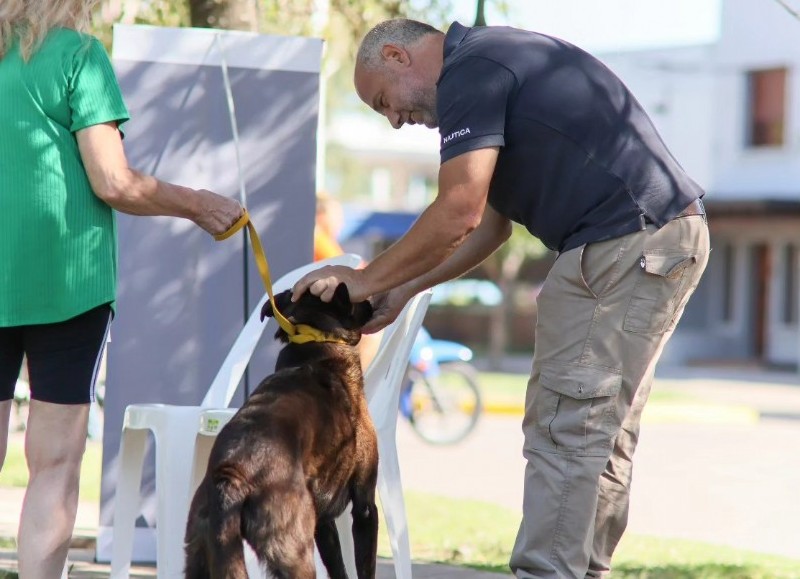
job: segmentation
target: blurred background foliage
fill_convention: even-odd
[[[312,36],[324,39],[323,71],[327,86],[326,108],[339,110],[352,101],[352,74],[354,57],[359,41],[372,26],[386,19],[400,17],[417,18],[443,29],[450,23],[456,0],[174,0],[104,0],[94,22],[94,32],[110,48],[113,23],[146,24],[165,26],[186,26],[251,31],[273,34]],[[503,14],[508,10],[506,0],[473,0],[475,4],[475,23],[486,24],[484,15],[487,4],[491,4]]]

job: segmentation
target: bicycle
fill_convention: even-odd
[[[423,327],[418,334],[412,349],[400,398],[400,412],[409,422],[415,433],[428,443],[438,445],[454,444],[464,439],[475,429],[483,410],[482,400],[476,370],[469,361],[474,357],[471,349],[455,342],[433,339]]]

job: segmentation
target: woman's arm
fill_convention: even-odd
[[[128,165],[116,123],[110,122],[87,127],[76,132],[80,154],[93,190],[98,197],[115,209],[133,215],[153,216],[158,215],[179,217],[189,219],[212,235],[223,233],[242,215],[242,208],[238,201],[219,195],[207,190],[197,190],[165,182],[131,169]]]

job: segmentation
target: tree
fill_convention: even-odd
[[[497,284],[500,289],[502,296],[501,302],[492,308],[490,316],[489,339],[489,349],[488,356],[490,366],[495,369],[499,367],[502,355],[508,350],[510,327],[510,318],[513,313],[514,299],[514,292],[520,270],[527,260],[540,258],[547,254],[547,248],[520,225],[514,223],[512,235],[508,241],[482,264],[482,268],[488,277]]]
[[[486,26],[487,24],[485,16],[485,0],[477,0],[476,15],[475,19],[474,26]]]
[[[255,31],[259,29],[257,3],[252,0],[189,0],[188,2],[191,26],[196,27],[219,28],[249,31]]]

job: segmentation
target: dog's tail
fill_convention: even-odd
[[[209,545],[210,529],[207,517],[207,512],[201,513],[194,508],[194,502],[189,517],[185,539],[185,579],[211,579],[209,564]]]
[[[208,523],[212,531],[208,536],[210,540],[209,549],[211,553],[212,576],[234,579],[248,579],[244,558],[242,530],[242,510],[250,489],[234,465],[222,465],[213,472],[209,487],[209,504],[214,506],[209,511]]]

